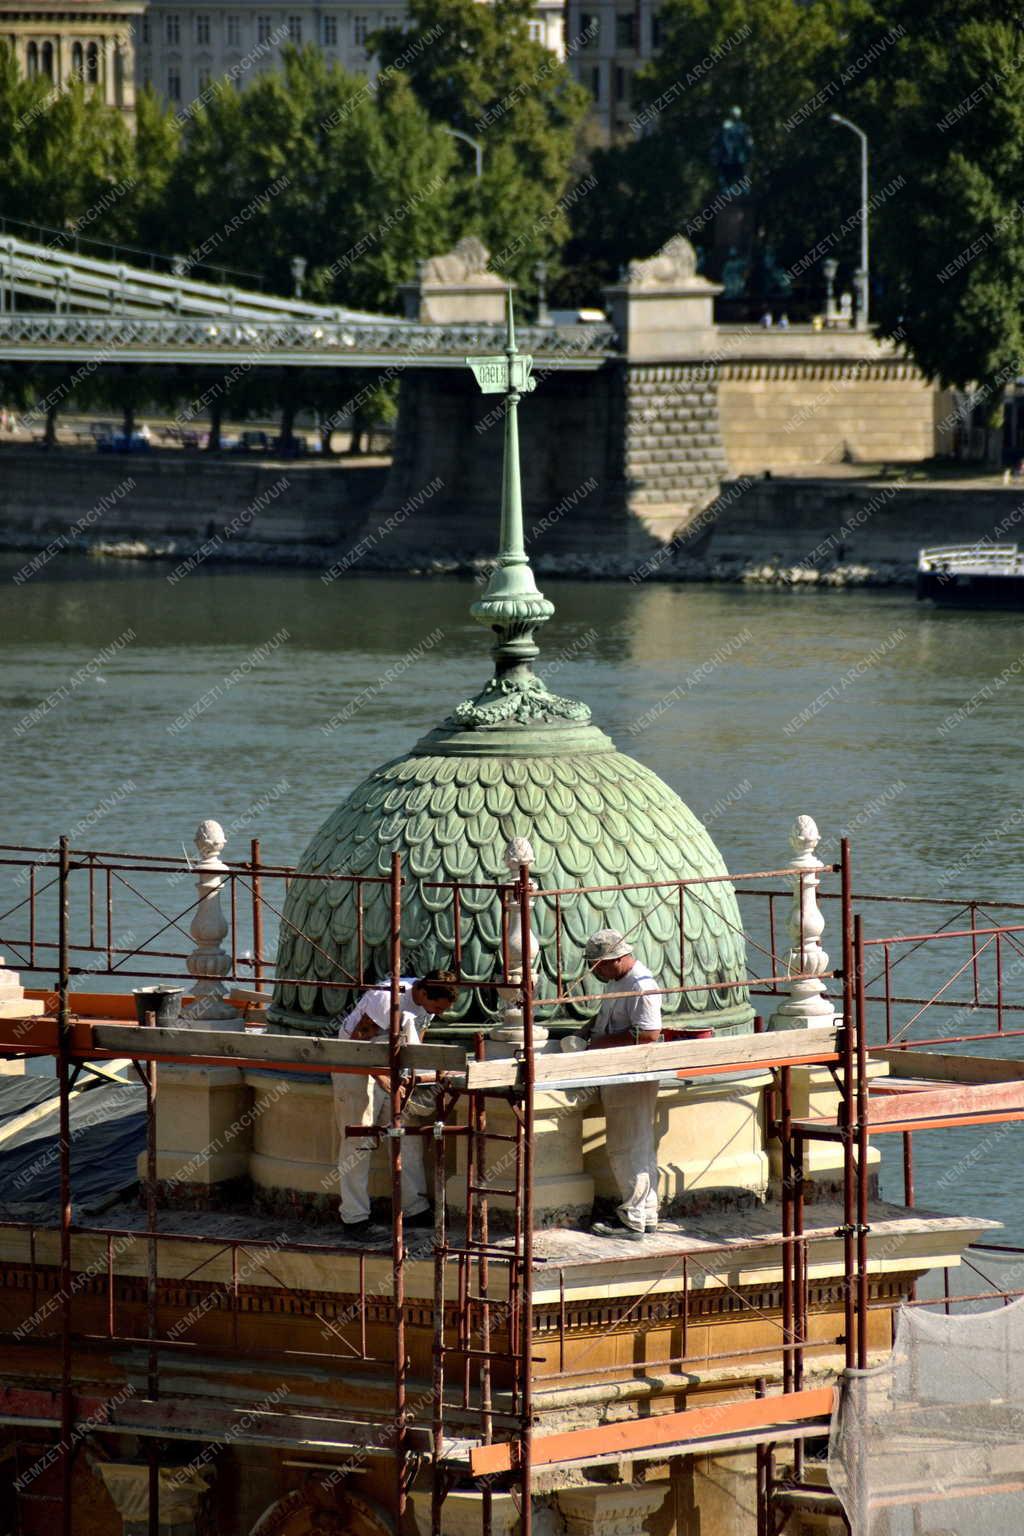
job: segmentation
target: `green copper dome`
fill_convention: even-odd
[[[473,616],[497,634],[495,676],[475,699],[466,701],[407,754],[376,769],[321,826],[298,862],[301,873],[387,876],[394,851],[400,853],[404,882],[401,926],[403,971],[410,975],[454,964],[456,916],[451,881],[460,882],[461,973],[470,981],[488,982],[501,973],[502,927],[500,900],[494,890],[472,890],[472,882],[510,882],[505,856],[510,837],[528,837],[536,856],[531,872],[540,892],[557,889],[571,894],[535,899],[532,924],[540,942],[540,997],[554,995],[560,962],[564,987],[579,997],[566,1011],[577,1016],[591,1013],[600,984],[583,967],[586,936],[601,928],[623,931],[663,987],[684,984],[696,989],[664,1000],[667,1012],[726,1030],[749,1028],[753,1016],[746,988],[721,986],[745,976],[745,948],[734,890],[728,880],[686,889],[683,942],[680,946],[678,889],[651,889],[652,882],[725,875],[725,865],[708,832],[676,794],[651,771],[616,749],[579,701],[555,697],[532,671],[535,630],[551,616],[554,607],[537,589],[523,548],[516,415],[520,394],[532,388],[529,359],[516,352],[510,316],[506,357],[469,360],[483,389],[506,394],[501,552]],[[389,886],[293,880],[286,899],[277,959],[278,982],[270,1015],[277,1027],[316,1033],[356,995],[322,987],[324,983],[377,978],[389,974]],[[464,990],[457,1011],[464,1017],[487,1017],[493,995]],[[623,891],[586,888],[631,885]]]

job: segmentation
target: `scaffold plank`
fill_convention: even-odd
[[[1004,1082],[951,1083],[923,1091],[912,1089],[904,1094],[892,1094],[868,1100],[868,1124],[872,1127],[897,1121],[927,1120],[1002,1111],[1024,1110],[1024,1075],[1014,1081]]]
[[[915,1049],[886,1049],[871,1053],[873,1057],[889,1062],[892,1077],[970,1084],[990,1084],[1024,1079],[1024,1061],[995,1057],[962,1055],[919,1051]]]
[[[561,1084],[600,1083],[602,1079],[623,1074],[659,1074],[667,1072],[694,1075],[814,1060],[827,1060],[834,1054],[838,1026],[830,1026],[693,1041],[663,1041],[653,1044],[538,1055],[535,1062],[535,1087],[557,1089]],[[523,1068],[520,1060],[500,1059],[468,1063],[467,1087],[471,1089],[495,1089],[518,1086]]]
[[[828,1387],[757,1399],[748,1399],[548,1435],[534,1435],[532,1443],[533,1465],[563,1464],[609,1454],[625,1455],[654,1446],[673,1447],[673,1454],[684,1454],[687,1444],[727,1435],[739,1436],[779,1425],[779,1439],[786,1438],[784,1426],[831,1417],[835,1396],[834,1388]],[[513,1469],[514,1442],[502,1442],[473,1448],[470,1453],[471,1472],[477,1477],[503,1473]]]

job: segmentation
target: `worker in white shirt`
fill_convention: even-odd
[[[601,1089],[606,1122],[606,1150],[622,1201],[616,1209],[622,1227],[594,1227],[607,1234],[638,1238],[658,1228],[658,1173],[656,1139],[658,1081],[609,1085]],[[589,1050],[657,1042],[661,1034],[661,999],[652,972],[636,958],[628,941],[616,930],[599,930],[587,940],[585,954],[588,967],[606,986],[607,995],[585,1033]]]
[[[385,1074],[333,1073],[332,1082],[339,1135],[340,1214],[347,1239],[379,1235],[370,1218],[369,1178],[371,1154],[376,1138],[363,1141],[345,1135],[346,1125],[382,1126],[390,1124],[390,1082]],[[400,1037],[403,1044],[420,1044],[421,1034],[432,1017],[445,1013],[454,1003],[460,990],[451,972],[433,971],[420,978],[402,978],[399,985]],[[387,1041],[390,1027],[391,987],[389,980],[367,991],[343,1019],[338,1030],[338,1039],[371,1042]],[[433,1217],[426,1191],[422,1138],[413,1134],[402,1141],[402,1206],[406,1227],[432,1227]],[[410,1120],[420,1118],[410,1106],[406,1112]]]

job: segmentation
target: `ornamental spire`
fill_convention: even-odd
[[[554,604],[539,591],[525,548],[517,411],[522,395],[532,392],[537,383],[531,376],[533,357],[519,352],[516,345],[512,290],[508,288],[505,354],[471,357],[466,359],[483,394],[504,394],[504,434],[499,551],[482,596],[470,606],[473,618],[495,631],[495,676],[476,699],[461,704],[454,713],[458,724],[482,725],[514,720],[525,723],[543,720],[588,721],[591,712],[584,704],[552,695],[532,670],[532,660],[540,653],[533,634],[554,615]]]

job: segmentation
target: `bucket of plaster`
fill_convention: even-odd
[[[162,985],[156,985],[133,989],[137,1020],[140,1025],[152,1024],[158,1027],[171,1027],[179,1021],[184,988]]]
[[[714,1028],[704,1027],[678,1027],[676,1028],[664,1028],[662,1036],[663,1040],[681,1042],[714,1038]]]

